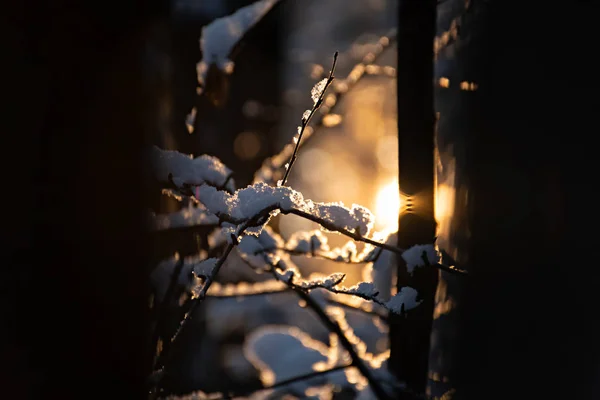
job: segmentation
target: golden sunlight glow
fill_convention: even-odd
[[[393,180],[383,184],[378,190],[375,199],[375,207],[374,212],[376,216],[376,225],[379,230],[394,231],[398,230],[398,216],[401,204],[400,199],[398,184],[397,180]]]
[[[435,218],[438,223],[441,224],[448,218],[451,217],[454,209],[454,189],[447,185],[443,184],[439,184],[436,188],[435,201]]]

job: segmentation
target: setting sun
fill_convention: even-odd
[[[375,199],[375,207],[374,211],[376,216],[376,225],[379,230],[392,231],[396,231],[398,226],[398,216],[400,208],[400,201],[399,190],[397,180],[392,180],[382,185],[378,190]]]

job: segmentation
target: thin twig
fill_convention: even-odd
[[[297,158],[297,154],[303,134],[312,117],[320,107],[323,101],[324,96],[327,89],[334,80],[334,73],[337,61],[338,55],[337,51],[334,53],[332,67],[324,87],[319,96],[318,100],[314,102],[313,106],[307,118],[302,117],[301,127],[297,140],[295,144],[294,150],[289,162],[285,173],[280,186],[285,186],[290,172]]]
[[[206,278],[205,282],[201,291],[192,301],[192,303],[188,312],[180,324],[177,330],[171,339],[171,344],[177,339],[181,332],[184,328],[189,322],[192,318],[192,316],[200,303],[204,299],[209,288],[215,280],[219,272],[221,267],[225,262],[234,247],[234,243],[229,243],[225,249],[221,257],[217,261],[212,269],[210,273]]]

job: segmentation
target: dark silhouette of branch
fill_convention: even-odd
[[[334,80],[334,73],[337,61],[338,55],[337,51],[334,53],[332,67],[324,87],[321,91],[318,98],[315,102],[309,114],[306,118],[303,116],[297,140],[295,144],[294,150],[292,155],[289,161],[286,171],[281,183],[281,186],[285,186],[290,172],[297,158],[297,153],[306,127],[309,123],[312,117],[315,113],[320,107],[323,102],[324,95],[327,89]]]
[[[171,342],[174,342],[178,337],[185,326],[191,320],[192,316],[200,303],[204,299],[209,288],[215,280],[219,272],[221,267],[225,262],[234,247],[234,243],[229,243],[225,249],[222,255],[216,262],[209,275],[206,276],[204,284],[198,296],[193,299],[190,308],[188,312],[181,323],[175,334],[171,339]]]

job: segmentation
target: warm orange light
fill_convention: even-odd
[[[380,230],[393,232],[398,229],[398,217],[401,204],[397,179],[384,183],[378,190],[375,199],[375,207],[374,212],[376,216],[376,221],[377,229]]]
[[[443,224],[446,219],[452,216],[453,211],[454,207],[454,200],[455,193],[454,188],[444,184],[439,184],[436,189],[435,202],[435,219],[439,224]]]

